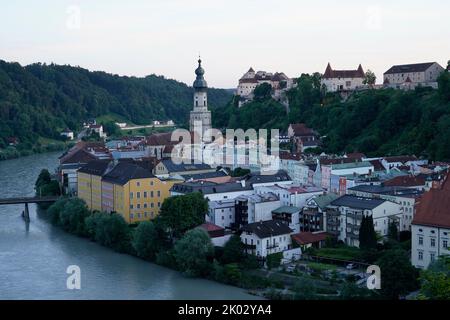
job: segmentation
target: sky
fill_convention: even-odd
[[[25,65],[36,62],[77,65],[92,70],[99,70],[121,75],[136,76],[158,74],[192,85],[199,52],[206,72],[205,77],[210,87],[235,88],[239,79],[251,66],[256,70],[283,72],[290,77],[298,77],[301,73],[324,72],[328,61],[334,69],[356,69],[360,62],[364,68],[376,72],[378,84],[382,82],[383,74],[391,65],[435,61],[445,66],[450,58],[450,0],[347,1],[263,0],[91,0],[0,0],[0,59]]]

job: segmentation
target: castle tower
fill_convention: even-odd
[[[194,90],[194,94],[193,101],[194,105],[193,109],[190,113],[190,131],[193,132],[195,131],[199,134],[204,135],[205,131],[211,128],[211,113],[208,109],[207,100],[207,83],[203,76],[205,72],[201,65],[201,59],[199,58],[198,62],[198,66],[195,71],[196,79],[193,84]]]

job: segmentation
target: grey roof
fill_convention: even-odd
[[[174,163],[171,159],[166,159],[161,161],[170,173],[201,170],[206,170],[210,169],[211,170],[215,170],[209,165],[204,163],[198,164],[193,164],[189,163],[187,164],[183,163],[179,164]]]
[[[241,183],[234,182],[222,183],[220,184],[212,182],[207,182],[200,181],[196,182],[187,182],[176,184],[172,186],[171,191],[185,194],[195,192],[200,192],[204,194],[210,194],[232,192],[241,191],[252,190],[252,186],[247,184],[243,187]]]
[[[223,177],[228,176],[225,172],[221,171],[217,171],[213,172],[210,172],[194,174],[189,174],[181,175],[185,180],[189,180],[191,179],[196,180],[212,178]]]
[[[282,206],[272,211],[272,213],[280,213],[292,214],[300,212],[300,208],[293,206]]]
[[[335,200],[339,197],[338,195],[333,193],[328,193],[330,194],[321,195],[314,198],[314,200],[318,206],[319,208],[323,209],[328,206],[331,202]]]
[[[129,180],[136,179],[153,178],[155,177],[150,171],[145,169],[138,165],[132,163],[126,162],[119,162],[114,168],[103,176],[103,180],[107,182],[117,183],[122,185],[126,184]]]
[[[246,178],[246,183],[251,185],[256,184],[287,181],[291,181],[291,179],[287,173],[283,170],[279,170],[278,172],[272,175],[254,174],[249,174]]]
[[[289,234],[293,232],[287,224],[272,220],[264,221],[253,223],[243,226],[242,230],[246,232],[250,232],[256,234],[260,239],[269,238],[267,237]]]
[[[81,167],[78,171],[79,172],[88,174],[92,175],[101,176],[105,173],[111,161],[109,160],[93,160],[86,164]]]
[[[410,188],[402,187],[391,186],[371,185],[359,185],[348,189],[348,190],[377,194],[398,196],[413,197],[421,194],[424,192],[419,190]]]
[[[387,71],[383,74],[407,73],[414,72],[423,72],[425,71],[435,63],[436,62],[429,62],[427,63],[408,64],[402,65],[395,65],[393,66]]]
[[[193,87],[196,89],[206,89],[207,87],[207,83],[203,76],[205,72],[203,68],[201,66],[201,59],[199,59],[198,62],[198,66],[196,70],[195,71],[196,75],[196,79],[193,84]]]
[[[342,206],[359,209],[367,209],[371,210],[377,207],[383,203],[387,201],[386,200],[363,197],[359,197],[350,195],[345,195],[331,202],[331,205],[336,206]]]

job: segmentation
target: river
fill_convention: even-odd
[[[0,299],[184,299],[254,299],[258,298],[248,294],[242,289],[202,279],[187,278],[174,271],[139,259],[128,255],[116,253],[91,241],[68,234],[50,224],[45,212],[37,212],[36,205],[30,205],[30,214],[31,222],[27,225],[22,218],[23,205],[0,206]],[[46,168],[53,172],[57,165],[58,153],[46,153],[10,160],[0,161],[0,198],[20,196],[30,196],[34,194],[33,185],[41,169]],[[65,284],[68,276],[66,272],[68,265],[78,265],[81,270],[81,289],[69,290]]]

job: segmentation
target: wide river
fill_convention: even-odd
[[[27,225],[21,217],[24,205],[0,205],[0,299],[253,299],[257,298],[241,289],[206,280],[187,278],[176,272],[131,256],[116,253],[91,241],[68,234],[50,224],[44,212],[37,212],[35,205],[30,205],[31,222]],[[41,169],[46,168],[53,172],[57,165],[58,153],[46,153],[12,160],[0,161],[0,198],[23,196],[33,196],[34,183]],[[81,271],[81,289],[69,290],[66,285],[67,275],[66,270],[69,265],[78,265]]]

